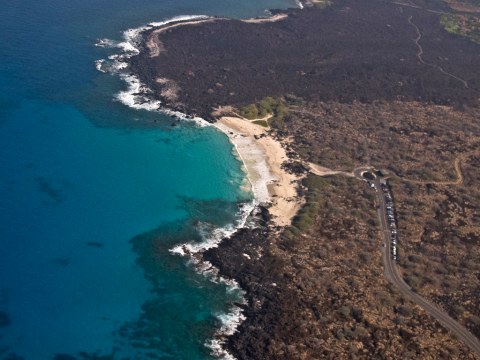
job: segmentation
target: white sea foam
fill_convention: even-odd
[[[104,59],[100,59],[95,61],[95,66],[97,70],[101,72],[106,73],[107,71],[103,69],[103,65],[105,61]]]
[[[152,100],[147,96],[151,92],[147,87],[143,86],[139,80],[135,76],[126,74],[120,74],[120,76],[127,84],[128,88],[124,91],[122,91],[115,96],[117,100],[130,107],[136,109],[140,109],[154,111],[159,109],[161,105],[160,101],[156,100]]]
[[[299,0],[295,0],[296,4],[297,4],[298,8],[303,9],[304,9],[304,7],[303,3]]]
[[[202,20],[212,18],[211,16],[203,15],[180,15],[161,22],[152,22],[148,24],[148,26],[153,27],[161,27],[168,24],[175,22],[184,22],[194,20]]]
[[[170,250],[171,253],[183,256],[190,255],[190,256],[204,252],[212,248],[218,247],[222,240],[230,237],[240,229],[246,226],[247,219],[255,208],[258,201],[254,200],[251,202],[242,204],[237,215],[237,220],[235,224],[230,224],[223,227],[215,227],[208,223],[200,222],[197,226],[197,230],[202,238],[202,242],[193,242],[181,244],[176,246]]]
[[[110,39],[104,38],[102,39],[97,39],[97,43],[95,43],[95,46],[105,48],[113,48],[117,46],[118,42],[115,41]]]
[[[237,328],[241,321],[245,319],[244,315],[241,313],[241,309],[237,307],[230,309],[231,311],[228,313],[216,315],[221,321],[223,325],[220,330],[222,335],[229,336],[235,333]]]
[[[218,314],[217,317],[222,323],[221,328],[216,332],[215,336],[207,345],[212,351],[213,355],[221,359],[226,360],[236,360],[229,352],[225,350],[224,344],[225,346],[226,337],[233,335],[237,330],[238,326],[247,318],[242,314],[242,310],[237,306],[230,308],[228,313]]]
[[[113,63],[112,66],[112,70],[115,71],[120,71],[127,68],[128,67],[128,63],[120,61],[115,61],[114,65]]]
[[[152,96],[153,92],[134,75],[125,73],[118,72],[119,75],[127,84],[127,89],[115,95],[116,100],[132,108],[139,110],[156,111],[170,116],[183,121],[194,122],[197,126],[202,127],[210,126],[213,125],[201,117],[195,116],[190,116],[179,111],[168,109],[163,107],[161,101],[153,99]],[[118,65],[114,71],[118,71]]]

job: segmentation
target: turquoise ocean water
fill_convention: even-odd
[[[226,137],[209,127],[200,128],[192,123],[177,123],[166,115],[131,109],[112,99],[127,86],[117,77],[96,71],[94,61],[112,55],[112,50],[95,47],[98,38],[121,39],[124,30],[179,15],[207,14],[246,17],[263,15],[266,8],[283,8],[294,5],[293,1],[281,0],[136,0],[16,0],[0,1],[0,242],[0,359],[207,359],[212,357],[210,349],[205,346],[221,325],[222,315],[228,314],[239,293],[196,273],[186,259],[172,254],[168,250],[181,242],[202,241],[202,229],[224,226],[235,221],[239,202],[249,202],[251,195],[239,191],[245,177]]]

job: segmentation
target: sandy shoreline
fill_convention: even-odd
[[[268,134],[268,129],[244,119],[236,117],[222,117],[214,124],[218,129],[225,133],[233,144],[246,169],[255,197],[260,204],[270,205],[269,211],[273,218],[273,222],[278,226],[289,226],[293,218],[303,204],[303,199],[297,196],[298,181],[302,177],[289,173],[282,168],[282,164],[289,159],[281,143]]]

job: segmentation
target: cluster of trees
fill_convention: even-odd
[[[270,119],[263,124],[259,125],[268,125],[268,123],[274,124],[280,127],[283,125],[283,120],[288,111],[287,107],[283,99],[270,97],[266,97],[259,102],[254,104],[250,104],[240,109],[240,115],[248,119],[252,120],[261,118],[265,118],[266,116],[271,115]]]

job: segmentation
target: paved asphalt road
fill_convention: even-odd
[[[400,292],[406,297],[412,300],[442,324],[445,328],[449,330],[467,345],[467,346],[480,357],[480,341],[463,326],[457,322],[441,309],[427,301],[412,290],[405,282],[398,269],[396,262],[392,259],[391,252],[391,243],[390,239],[391,235],[386,217],[386,208],[384,196],[380,186],[380,182],[377,177],[375,181],[376,193],[376,199],[378,206],[378,214],[386,246],[382,248],[382,258],[384,266],[385,275],[388,280],[395,285]],[[354,174],[359,176],[359,171]]]

